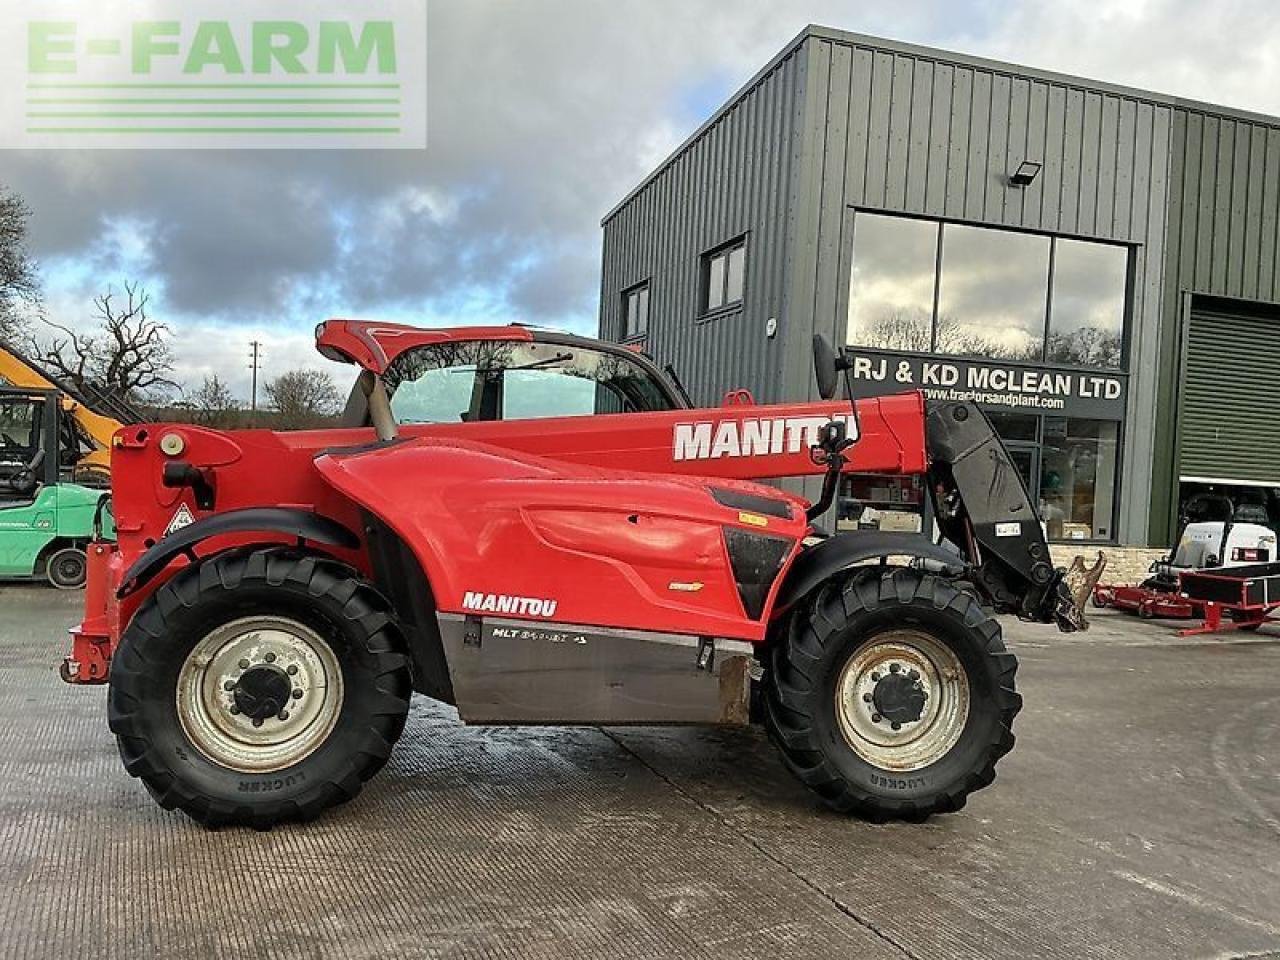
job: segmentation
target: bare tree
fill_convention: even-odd
[[[185,404],[191,409],[194,422],[213,427],[229,427],[239,417],[239,408],[232,393],[216,374],[205,376],[200,387],[185,399]]]
[[[0,187],[0,339],[17,340],[26,330],[25,310],[38,313],[40,302],[36,265],[29,255],[26,244],[30,210],[19,196]]]
[[[150,297],[138,283],[124,282],[124,303],[117,304],[115,291],[111,289],[94,298],[97,328],[86,332],[78,332],[62,324],[47,320],[45,324],[55,332],[43,346],[35,344],[40,358],[45,364],[83,390],[88,386],[131,400],[149,392],[161,392],[177,386],[169,377],[173,364],[167,325],[149,318],[148,311]]]
[[[341,399],[333,380],[328,373],[306,369],[297,369],[285,373],[267,382],[264,388],[269,401],[278,416],[278,425],[286,430],[318,426],[337,412]]]

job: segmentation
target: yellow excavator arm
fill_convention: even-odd
[[[96,412],[70,395],[62,384],[57,383],[8,344],[0,340],[0,380],[16,387],[59,391],[63,414],[72,418],[79,426],[81,431],[92,443],[93,449],[78,461],[75,468],[76,480],[105,482],[110,477],[110,457],[112,436],[123,425],[119,420]]]

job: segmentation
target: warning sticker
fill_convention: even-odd
[[[1011,522],[1000,522],[995,525],[995,537],[1018,537],[1021,533],[1021,523],[1017,521]]]
[[[190,510],[185,503],[182,503],[171,519],[164,532],[163,536],[167,536],[192,524],[195,522],[195,518]]]

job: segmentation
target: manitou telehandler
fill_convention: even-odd
[[[109,723],[127,769],[163,804],[210,826],[307,819],[352,796],[386,761],[405,723],[411,690],[455,705],[464,722],[483,724],[738,724],[763,719],[789,768],[827,804],[874,819],[916,819],[961,807],[1013,745],[1012,722],[1021,705],[995,613],[1083,630],[1082,601],[1100,571],[1079,568],[1075,590],[1052,564],[1033,503],[986,417],[972,403],[926,403],[918,392],[851,403],[833,400],[844,359],[817,339],[814,353],[821,401],[762,406],[736,391],[720,408],[696,409],[647,358],[616,345],[513,327],[435,330],[333,319],[316,329],[320,353],[361,368],[350,428],[292,433],[216,431],[177,423],[127,426],[115,436],[112,483],[119,542],[94,544],[86,609],[62,673],[72,683],[109,682]],[[925,475],[943,539],[865,531],[823,536],[814,521],[832,505],[842,471]],[[817,503],[745,479],[805,475],[825,476]]]

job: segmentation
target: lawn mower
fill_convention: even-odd
[[[1091,601],[1098,607],[1113,607],[1135,613],[1144,618],[1188,619],[1207,616],[1205,601],[1183,589],[1182,576],[1188,573],[1207,574],[1224,573],[1232,568],[1266,565],[1277,560],[1277,535],[1271,527],[1258,523],[1236,521],[1240,511],[1228,496],[1212,493],[1199,493],[1189,499],[1182,509],[1176,545],[1169,555],[1151,564],[1148,578],[1136,585],[1096,584]]]
[[[95,544],[85,614],[61,673],[70,683],[110,683],[107,716],[125,766],[164,808],[178,808],[208,826],[306,820],[353,796],[386,761],[404,727],[413,690],[455,706],[463,722],[481,724],[765,724],[787,767],[829,807],[881,821],[956,810],[993,779],[997,761],[1013,747],[1016,659],[1003,645],[997,612],[1077,631],[1087,626],[1081,607],[1102,568],[1055,570],[1027,489],[987,419],[971,402],[926,402],[919,391],[853,402],[834,399],[848,357],[814,338],[819,401],[760,405],[736,390],[721,407],[696,409],[646,356],[613,344],[515,326],[442,330],[331,319],[316,329],[321,354],[360,368],[346,427],[306,432],[219,431],[181,424],[128,425],[114,436],[113,490],[119,542]],[[831,509],[843,471],[927,477],[942,543],[917,534],[858,531],[822,537],[815,520]],[[752,480],[822,476],[816,502]]]

